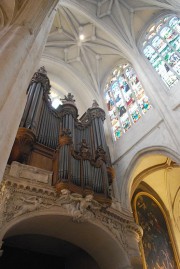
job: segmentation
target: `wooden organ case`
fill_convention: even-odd
[[[105,113],[94,100],[91,108],[78,120],[78,111],[72,94],[70,93],[62,99],[62,104],[56,109],[53,108],[49,97],[50,87],[50,83],[45,68],[41,67],[34,75],[27,90],[27,101],[17,134],[8,162],[10,164],[15,161],[54,172],[53,173],[52,180],[52,184],[59,193],[63,189],[67,189],[73,192],[85,195],[93,193],[94,199],[101,203],[111,204],[111,198],[109,194],[109,188],[113,180],[114,174],[110,159],[108,147],[105,139],[103,123],[105,119]]]

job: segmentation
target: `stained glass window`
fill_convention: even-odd
[[[166,16],[165,18],[161,18],[147,31],[145,39],[143,43],[143,50],[144,54],[154,68],[168,87],[170,88],[180,80],[180,19],[176,16]]]
[[[113,71],[111,75],[105,88],[105,98],[110,118],[114,140],[118,139],[131,128],[131,126],[137,122],[150,108],[151,106],[148,98],[145,94],[144,90],[132,66],[128,63],[129,64],[122,64],[116,67]]]

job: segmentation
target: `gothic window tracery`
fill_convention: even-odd
[[[130,127],[134,124],[149,110],[151,106],[149,100],[144,91],[143,87],[136,74],[132,66],[128,63],[124,64],[119,64],[113,71],[110,78],[108,83],[106,84],[105,91],[105,99],[107,106],[108,111],[110,118],[114,140],[119,139],[123,134],[127,132]]]
[[[146,33],[145,40],[143,43],[143,52],[145,56],[149,61],[153,67],[160,76],[167,86],[170,88],[177,83],[180,79],[180,19],[176,16],[170,15],[172,16],[167,16],[160,19],[155,22]]]

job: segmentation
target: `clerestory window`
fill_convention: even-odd
[[[151,25],[146,33],[145,40],[143,44],[143,52],[146,57],[168,87],[170,88],[177,83],[180,79],[180,19],[176,16],[167,16],[160,19],[155,23]]]
[[[123,134],[127,132],[130,127],[134,124],[149,110],[151,106],[149,102],[149,99],[145,93],[144,89],[135,72],[132,66],[128,63],[126,64],[121,64],[116,67],[109,78],[105,88],[105,98],[109,115],[112,127],[112,132],[115,140],[119,139]]]

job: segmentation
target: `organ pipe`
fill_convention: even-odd
[[[51,102],[49,97],[50,87],[50,83],[45,68],[41,67],[34,75],[28,89],[27,101],[20,125],[20,128],[29,129],[35,135],[38,145],[46,146],[47,150],[54,150],[53,159],[53,185],[59,190],[67,187],[69,190],[83,194],[88,192],[96,194],[97,198],[99,194],[108,203],[110,202],[110,198],[108,195],[109,186],[112,182],[112,170],[108,148],[105,137],[103,123],[105,119],[105,113],[99,106],[96,101],[93,101],[92,107],[88,109],[86,113],[78,120],[78,112],[73,95],[69,93],[61,99],[62,103],[56,110],[51,106]]]

